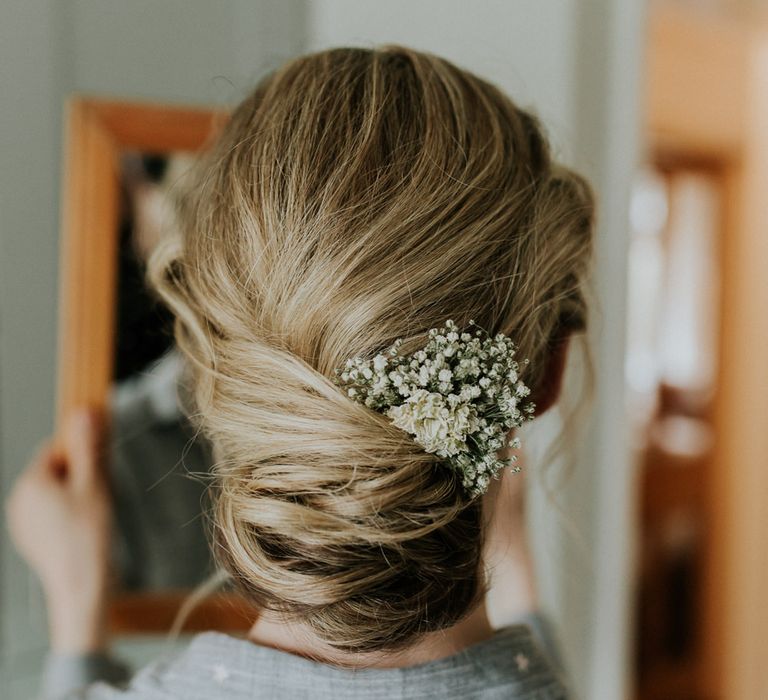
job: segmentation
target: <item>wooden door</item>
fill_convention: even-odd
[[[640,460],[642,490],[641,501],[647,530],[682,502],[699,515],[693,558],[689,563],[690,628],[694,637],[686,655],[678,661],[647,649],[637,668],[638,698],[680,698],[755,699],[768,697],[768,605],[764,599],[768,584],[768,249],[768,31],[764,25],[702,15],[678,6],[654,5],[650,16],[645,124],[648,163],[671,176],[690,169],[706,171],[716,184],[722,213],[717,222],[719,297],[716,342],[717,367],[712,399],[698,410],[712,430],[712,444],[686,478],[674,468],[672,456],[651,446],[643,451]],[[662,413],[686,398],[660,386]],[[641,560],[661,577],[665,569],[645,547]],[[654,584],[645,580],[639,590],[650,606],[648,591]],[[639,615],[646,625],[653,623],[653,615]],[[655,615],[672,614],[657,605]],[[638,637],[648,636],[649,629],[638,629]]]

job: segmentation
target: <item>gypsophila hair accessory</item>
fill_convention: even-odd
[[[443,328],[430,329],[427,346],[409,355],[400,355],[402,339],[398,339],[389,349],[370,360],[354,358],[347,361],[344,368],[336,371],[335,381],[353,399],[391,418],[395,425],[410,434],[427,452],[436,454],[460,474],[464,488],[474,497],[486,491],[491,479],[496,477],[504,467],[513,467],[516,456],[501,461],[495,454],[504,447],[507,433],[531,419],[535,406],[532,402],[521,402],[531,391],[519,378],[519,365],[514,359],[516,345],[502,333],[492,337],[477,327],[473,333],[461,332],[453,321],[447,320]],[[511,448],[520,448],[519,437],[509,442]]]

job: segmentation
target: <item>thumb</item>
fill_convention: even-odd
[[[86,487],[102,477],[104,467],[103,440],[104,427],[101,412],[94,409],[89,408],[76,410],[68,419],[65,426],[63,445],[65,450],[68,469],[71,481],[74,487]]]

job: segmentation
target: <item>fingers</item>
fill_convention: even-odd
[[[40,484],[62,480],[66,474],[66,465],[53,440],[49,439],[40,445],[22,473],[18,476],[17,485],[33,482]]]
[[[74,488],[86,487],[101,479],[103,475],[104,446],[104,424],[101,412],[91,409],[82,409],[73,413],[67,421],[64,429],[63,442],[70,479]]]
[[[50,473],[58,461],[54,441],[50,439],[40,444],[31,460],[29,461],[26,472],[41,475]]]
[[[4,505],[7,520],[10,531],[15,531],[17,522],[22,518],[28,493],[40,494],[52,481],[53,469],[58,462],[53,441],[47,441],[39,447],[37,451],[24,470],[20,473],[8,495]]]

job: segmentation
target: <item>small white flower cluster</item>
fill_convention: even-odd
[[[429,342],[424,348],[409,355],[400,355],[402,340],[398,339],[388,350],[370,360],[354,358],[347,361],[344,368],[337,371],[335,381],[353,399],[391,418],[396,426],[409,433],[427,451],[445,459],[461,476],[463,486],[474,496],[484,493],[490,482],[505,467],[511,467],[517,459],[501,460],[495,454],[504,447],[508,432],[531,418],[535,407],[531,402],[521,402],[531,391],[519,378],[519,365],[514,359],[516,347],[503,333],[492,337],[477,327],[473,333],[461,332],[453,321],[447,320],[444,327],[429,330]],[[508,444],[515,449],[521,445],[518,437]]]

